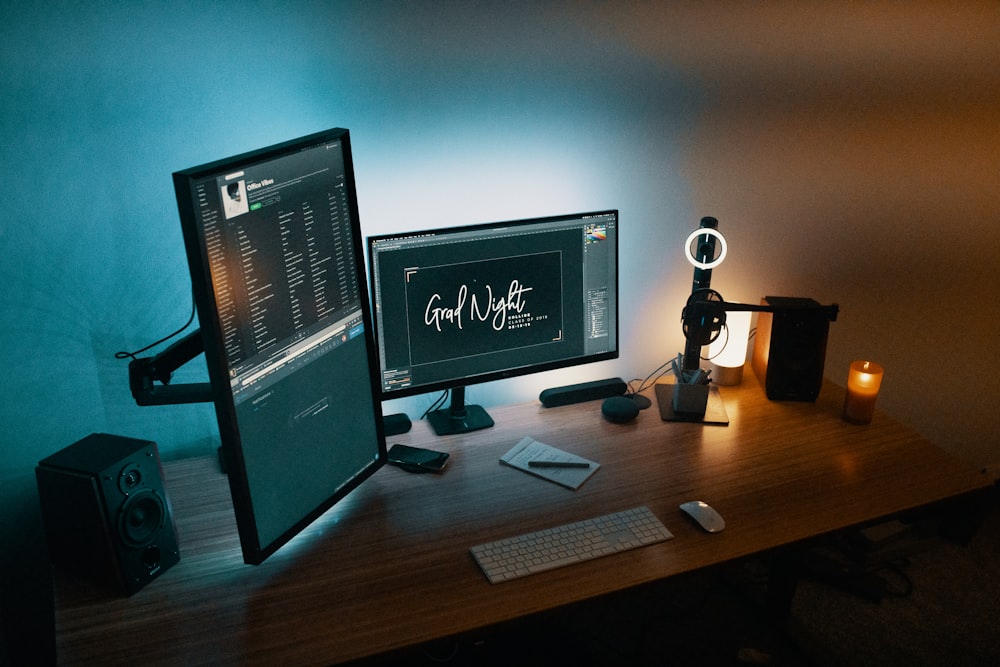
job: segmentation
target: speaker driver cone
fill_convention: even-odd
[[[120,534],[124,542],[133,547],[138,548],[145,547],[153,541],[162,527],[166,512],[163,502],[154,492],[150,491],[133,496],[125,502],[121,509],[119,519]]]

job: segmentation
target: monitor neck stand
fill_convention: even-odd
[[[463,433],[493,427],[494,421],[480,405],[465,405],[465,386],[450,389],[450,407],[434,411],[427,415],[427,419],[438,436]]]

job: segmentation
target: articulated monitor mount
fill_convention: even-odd
[[[152,357],[134,358],[129,364],[129,384],[132,395],[138,405],[145,406],[195,403],[213,401],[210,383],[170,384],[173,372],[204,351],[204,346],[199,329],[195,330]]]

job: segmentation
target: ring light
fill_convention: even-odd
[[[716,229],[706,227],[697,229],[690,234],[685,243],[685,251],[688,261],[697,268],[704,270],[710,270],[722,263],[726,256],[727,252],[727,244],[724,236]],[[702,234],[706,234],[717,237],[719,244],[719,254],[712,262],[700,262],[691,252],[691,244],[694,239]]]

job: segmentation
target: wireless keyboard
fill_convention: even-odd
[[[646,506],[630,509],[475,546],[469,550],[491,583],[503,582],[548,570],[671,539],[673,535]]]

